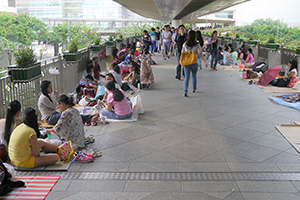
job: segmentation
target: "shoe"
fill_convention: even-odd
[[[166,57],[164,57],[164,60],[166,60]]]
[[[211,67],[210,71],[214,71],[213,67],[212,69]]]
[[[74,162],[85,163],[92,162],[93,160],[93,158],[88,156],[84,156],[83,154],[79,154],[74,157]]]
[[[85,121],[85,126],[90,126],[91,124],[92,123],[86,122]]]
[[[97,113],[97,114],[93,116],[91,120],[91,124],[92,126],[96,126],[97,125],[97,121],[99,118],[99,113]]]
[[[91,157],[92,158],[96,156],[92,153],[88,153],[84,151],[82,151],[78,153],[81,154],[87,157]]]
[[[187,93],[184,93],[183,97],[184,95],[184,97],[188,97]]]
[[[168,59],[170,59],[170,56],[168,56]]]
[[[197,91],[195,90],[192,92],[195,93]]]
[[[177,76],[175,76],[176,79],[181,80],[181,77]]]
[[[216,71],[218,71],[218,69],[216,68],[213,69]]]

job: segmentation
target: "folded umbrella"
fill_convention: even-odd
[[[261,77],[259,81],[256,83],[259,85],[265,86],[269,84],[271,81],[275,79],[281,70],[282,69],[282,65],[277,65],[279,66],[275,66],[271,68],[270,68],[266,71],[265,72]]]

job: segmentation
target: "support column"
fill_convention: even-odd
[[[198,27],[196,27],[196,23],[191,23],[192,27],[192,30],[194,30]]]
[[[176,28],[178,28],[178,26],[182,24],[182,20],[172,20],[172,26]]]

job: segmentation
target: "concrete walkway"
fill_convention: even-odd
[[[155,77],[155,83],[151,90],[140,91],[145,111],[136,123],[112,123],[95,127],[87,127],[88,133],[95,135],[96,141],[94,146],[102,150],[103,156],[97,159],[92,163],[84,164],[74,163],[69,171],[55,174],[63,174],[65,178],[61,179],[50,193],[46,200],[55,199],[110,199],[134,200],[143,199],[206,199],[210,200],[219,199],[240,200],[261,199],[265,200],[284,199],[300,199],[300,181],[300,156],[273,126],[294,121],[299,121],[299,111],[273,104],[266,98],[272,95],[265,93],[255,85],[250,85],[240,79],[238,71],[225,71],[221,69],[217,72],[212,72],[207,68],[198,71],[198,89],[193,95],[190,81],[189,98],[183,97],[183,82],[175,79],[175,71],[176,61],[175,56],[165,62],[160,54],[153,57],[157,64],[153,66]]]

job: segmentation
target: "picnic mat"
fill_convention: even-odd
[[[252,81],[250,80],[254,81],[258,81],[259,79],[260,78],[250,79],[243,79],[242,75],[239,75],[242,79],[243,80],[247,82]]]
[[[268,99],[272,102],[277,104],[292,108],[299,110],[300,110],[300,102],[296,103],[293,103],[287,102],[280,98],[276,97],[269,97]]]
[[[133,112],[133,116],[131,118],[123,120],[111,119],[106,119],[110,122],[133,122],[138,120],[138,116],[140,113],[144,113],[143,105],[142,104],[142,100],[140,95],[138,95],[134,97],[129,98],[132,103]]]
[[[60,161],[52,165],[41,167],[36,168],[32,168],[18,167],[11,164],[11,166],[13,166],[16,170],[25,171],[68,171],[71,166],[71,165],[73,161],[72,160],[67,163],[64,163]]]
[[[291,125],[289,126],[275,126],[275,127],[287,140],[298,152],[299,154],[300,152],[300,126],[295,125]]]
[[[264,86],[256,85],[260,88],[265,92],[268,93],[289,93],[291,94],[296,93],[300,93],[300,90],[296,90],[291,88],[283,87],[278,87],[270,85]]]
[[[21,180],[25,183],[25,187],[16,188],[11,192],[3,196],[0,196],[0,199],[15,199],[13,200],[20,199],[45,199],[51,190],[60,178],[62,176],[54,176],[34,175],[16,175],[14,180]]]
[[[252,70],[252,68],[243,68],[237,67],[223,66],[222,68],[226,71],[237,71],[245,69],[246,70]]]

